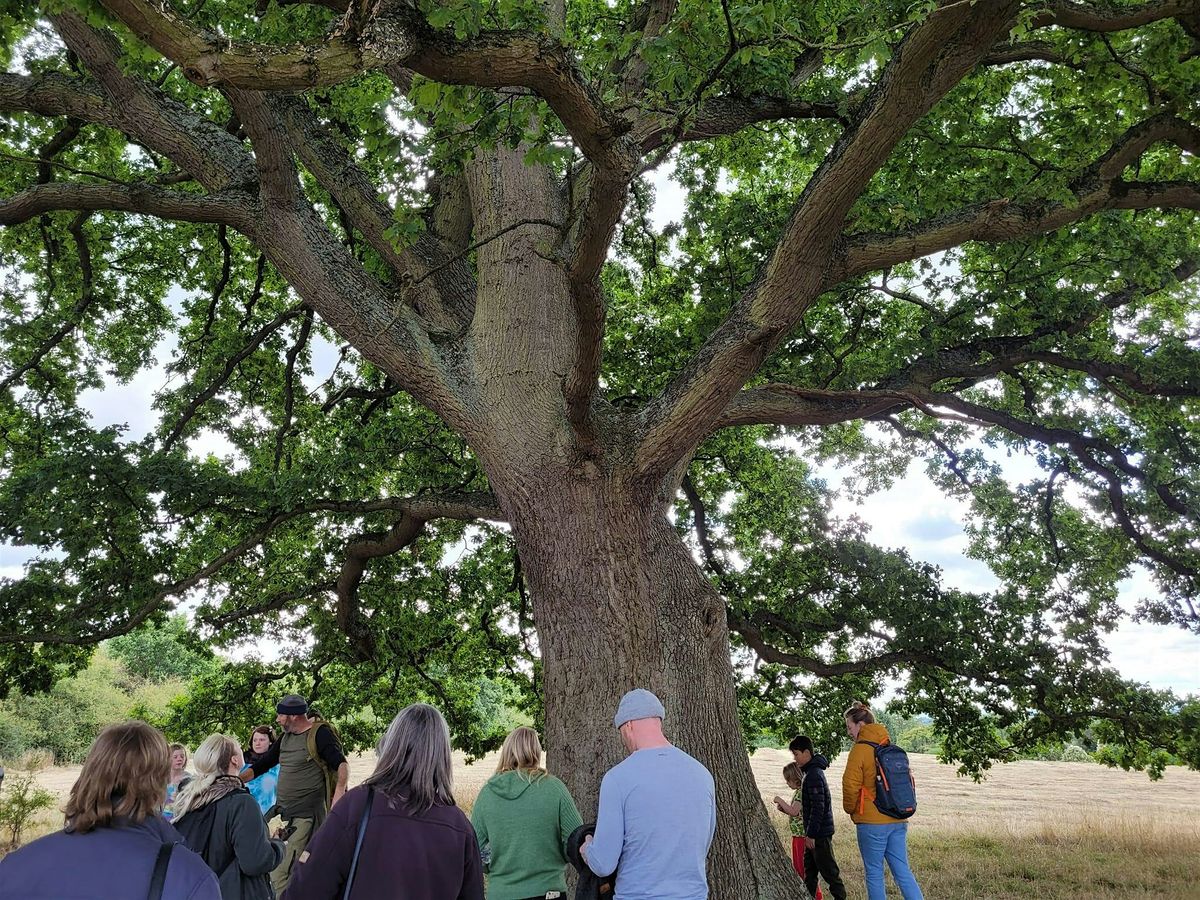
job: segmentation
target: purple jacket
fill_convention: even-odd
[[[162,900],[222,900],[216,876],[198,855],[188,849],[174,828],[156,815],[141,823],[99,828],[85,834],[73,834],[60,831],[34,841],[0,860],[0,900],[146,900],[157,854],[162,843],[178,843],[172,850]]]
[[[473,827],[460,809],[453,806],[438,806],[418,815],[409,814],[400,805],[376,791],[350,899],[371,900],[389,896],[402,884],[405,900],[484,900],[482,865]],[[329,814],[308,845],[308,858],[294,867],[291,882],[280,900],[341,900],[349,870],[368,790],[362,785],[346,793]]]

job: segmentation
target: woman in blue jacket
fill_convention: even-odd
[[[65,829],[35,841],[0,860],[0,900],[147,900],[156,867],[166,866],[160,895],[163,900],[222,900],[217,879],[202,859],[182,844],[179,833],[161,817],[171,760],[167,743],[161,733],[143,722],[133,721],[106,727],[92,745],[65,808]]]

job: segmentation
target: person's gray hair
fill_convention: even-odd
[[[453,779],[449,728],[441,713],[429,704],[415,703],[404,708],[396,715],[378,744],[376,769],[364,782],[401,803],[411,813],[423,813],[436,804],[454,806]]]

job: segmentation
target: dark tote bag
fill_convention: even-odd
[[[341,900],[349,900],[350,895],[354,881],[365,834],[367,827],[373,801],[374,787],[368,786],[366,803],[360,820],[354,852],[345,888]]]

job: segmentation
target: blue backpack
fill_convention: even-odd
[[[915,786],[906,752],[894,744],[881,744],[865,740],[856,742],[873,747],[876,767],[875,790],[875,805],[880,812],[892,818],[907,819],[915,813],[917,805]]]

